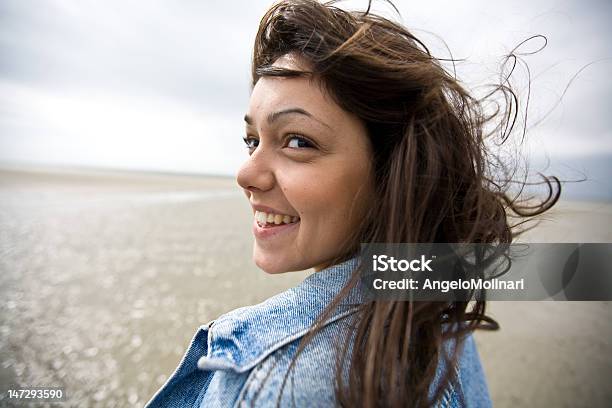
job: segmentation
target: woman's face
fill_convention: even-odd
[[[253,209],[253,231],[255,238],[253,257],[257,266],[269,273],[303,270],[314,267],[317,271],[328,266],[328,262],[338,255],[342,243],[360,223],[373,191],[371,149],[364,125],[357,117],[341,109],[319,85],[308,77],[262,77],[253,89],[246,117],[246,141],[250,156],[239,170],[237,181],[243,189]],[[274,65],[294,69],[308,68],[304,61],[294,56],[285,56],[278,59]]]

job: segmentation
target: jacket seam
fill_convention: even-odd
[[[257,382],[254,380],[258,378],[258,373],[264,369],[263,361],[262,364],[258,368],[257,364],[251,371],[247,377],[239,393],[235,403],[233,407],[238,408],[243,402],[247,402],[245,398],[249,392]],[[268,357],[273,358],[272,364],[280,358],[274,354]],[[267,382],[267,376],[265,380]]]
[[[458,393],[452,380],[448,386],[445,390],[443,394],[442,403],[443,403],[442,408],[452,408],[451,401],[452,395]],[[454,369],[456,376],[456,380],[461,390],[460,374],[459,370],[456,366]]]

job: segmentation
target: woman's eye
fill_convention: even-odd
[[[243,140],[244,141],[246,146],[249,150],[253,149],[257,147],[259,143],[259,140],[252,137],[244,137]]]
[[[311,148],[315,146],[311,143],[311,142],[304,138],[299,136],[291,136],[288,140],[288,142],[287,147],[292,148]]]

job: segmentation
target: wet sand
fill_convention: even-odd
[[[10,384],[23,386],[64,385],[69,400],[61,406],[142,406],[174,370],[198,326],[233,308],[256,303],[300,282],[309,271],[270,276],[257,269],[251,262],[251,218],[248,204],[231,178],[151,175],[101,171],[56,171],[48,173],[3,170],[0,174],[0,377],[3,392]],[[495,406],[608,406],[612,400],[612,305],[608,302],[491,302],[490,312],[503,327],[499,332],[480,332],[476,336]],[[612,242],[612,204],[565,203],[525,239],[531,242]]]
[[[612,302],[544,302],[488,302],[489,314],[500,323],[501,329],[495,332],[477,332],[476,339],[489,384],[494,405],[502,407],[612,407]],[[521,237],[520,241],[533,243],[612,242],[612,203],[594,202],[561,202],[542,218],[538,226]]]

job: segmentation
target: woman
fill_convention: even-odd
[[[359,246],[361,242],[467,242],[510,243],[514,236],[508,217],[528,217],[543,212],[555,203],[558,193],[528,212],[504,192],[509,184],[494,181],[488,172],[493,161],[484,143],[486,122],[496,117],[483,114],[482,102],[471,97],[408,30],[375,14],[349,12],[308,0],[286,0],[272,7],[262,19],[255,42],[252,76],[254,85],[245,121],[249,156],[236,177],[253,209],[254,261],[264,272],[279,273],[314,268],[315,272],[300,285],[257,305],[235,310],[200,328],[178,368],[147,406],[227,407],[232,406],[446,406],[490,406],[487,387],[471,332],[477,328],[496,328],[495,322],[485,316],[485,302],[477,302],[468,310],[467,302],[409,302],[365,300],[360,285]],[[512,128],[511,118],[503,116],[496,129]],[[508,95],[506,87],[496,89]]]

